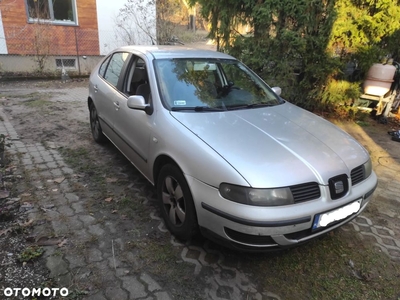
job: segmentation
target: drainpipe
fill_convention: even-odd
[[[75,34],[76,49],[76,53],[78,65],[78,68],[79,76],[81,76],[80,59],[79,56],[79,48],[77,34],[77,29],[75,26],[74,30]]]

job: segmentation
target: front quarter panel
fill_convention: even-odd
[[[193,177],[202,182],[214,187],[218,188],[221,182],[227,182],[238,185],[249,186],[248,182],[226,161],[208,145],[195,135],[183,125],[170,115],[168,110],[160,109],[157,127],[157,131],[153,133],[150,149],[151,156],[148,161],[153,164],[157,157],[164,155],[169,157],[177,163],[186,177],[188,176]],[[155,183],[158,178],[154,178]]]

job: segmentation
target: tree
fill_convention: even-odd
[[[150,0],[146,1],[136,0],[127,0],[127,3],[120,10],[116,20],[116,34],[125,41],[132,44],[137,43],[144,43],[140,40],[140,36],[147,36],[152,44],[166,44],[173,35],[176,24],[170,19],[181,10],[181,5],[180,0]]]
[[[139,1],[141,0],[128,0],[120,10],[118,15],[115,20],[116,26],[115,31],[117,36],[119,36],[122,40],[128,44],[156,44],[156,17],[155,0]]]
[[[30,11],[29,15],[36,17],[33,26],[32,24],[33,36],[33,47],[35,55],[35,61],[37,64],[39,73],[43,73],[51,50],[52,36],[50,28],[51,23],[47,22],[46,20],[49,14],[48,7],[42,4],[44,3],[36,0],[31,8],[30,6]]]
[[[311,109],[321,105],[327,106],[332,98],[330,85],[340,80],[344,65],[351,58],[358,58],[364,69],[381,55],[395,52],[395,37],[400,29],[399,19],[400,11],[399,1],[387,0],[269,0],[191,0],[191,4],[198,3],[203,7],[201,13],[211,25],[210,37],[217,41],[218,50],[228,52],[242,60],[271,84],[283,84],[285,97],[298,104]],[[251,29],[248,33],[239,32],[238,27],[247,23]],[[349,89],[357,89],[359,85],[352,85]],[[343,92],[349,94],[348,88]]]
[[[338,55],[342,57],[354,56],[359,59],[363,69],[369,68],[370,65],[378,60],[380,56],[395,54],[398,48],[398,36],[394,36],[400,29],[400,5],[392,0],[381,0],[377,1],[365,0],[341,0],[336,2],[337,18],[335,24],[332,30],[329,48],[332,54]],[[364,55],[368,52],[368,56]]]

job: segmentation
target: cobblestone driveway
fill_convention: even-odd
[[[162,283],[155,280],[152,275],[144,271],[136,272],[137,258],[133,252],[125,251],[126,241],[116,225],[110,221],[100,222],[85,205],[83,199],[91,196],[83,191],[76,193],[74,186],[78,179],[73,169],[65,163],[56,146],[51,143],[44,144],[39,141],[27,142],[19,137],[19,133],[15,130],[8,117],[7,113],[1,110],[0,133],[8,134],[12,141],[12,147],[10,151],[29,174],[30,183],[35,187],[35,196],[38,200],[38,206],[29,213],[29,219],[39,220],[44,218],[51,221],[35,227],[35,234],[39,235],[45,232],[53,232],[65,245],[60,256],[58,246],[47,246],[45,254],[47,267],[60,286],[70,287],[78,282],[82,285],[91,286],[90,293],[82,298],[99,300],[106,299],[172,299],[173,292],[164,288]],[[232,262],[220,252],[212,247],[208,241],[199,245],[189,244],[181,244],[169,235],[155,209],[151,210],[150,216],[153,226],[157,228],[160,234],[169,236],[171,244],[178,249],[183,263],[192,266],[194,277],[207,273],[206,278],[202,278],[207,284],[203,292],[204,299],[282,299],[272,291],[261,290],[248,274],[242,272],[239,261]],[[400,230],[399,226],[400,212],[383,206],[380,210],[386,224],[375,224],[375,220],[363,215],[344,227],[343,230],[353,230],[368,238],[372,238],[376,246],[393,260],[400,260]],[[400,167],[398,161],[393,161],[388,168],[377,159],[375,163],[375,169],[380,179],[376,195],[382,198],[397,202],[400,208]],[[85,101],[88,92],[84,87],[71,90],[57,90],[52,101]],[[90,241],[89,245],[83,253],[76,250],[76,240],[81,243]],[[130,185],[131,190],[141,190],[142,180]],[[144,202],[155,202],[154,196],[150,195]],[[105,235],[115,237],[111,240],[101,239]],[[129,253],[121,257],[122,252]],[[53,92],[47,89],[46,93]],[[371,151],[384,151],[378,149]]]

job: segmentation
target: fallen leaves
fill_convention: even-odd
[[[13,229],[13,227],[9,227],[9,228],[4,229],[0,231],[0,236],[5,235],[12,231]]]
[[[10,193],[8,190],[0,190],[0,199],[3,199],[9,197]]]
[[[54,179],[54,182],[60,184],[65,180],[65,177],[62,177]]]
[[[360,280],[367,281],[371,281],[373,278],[374,277],[372,273],[366,272],[362,270],[357,270],[353,261],[350,258],[349,263],[349,265],[351,269],[353,276]]]
[[[50,205],[45,205],[41,207],[40,208],[45,212],[52,210],[55,206],[52,204],[48,204]]]
[[[48,246],[57,245],[62,242],[62,239],[58,238],[41,237],[36,241],[36,245],[41,246]]]
[[[104,201],[109,203],[114,199],[111,197],[109,197],[104,200]]]
[[[48,147],[48,148],[53,149],[57,149],[58,147],[56,143],[55,142],[51,142],[47,141],[46,143]]]
[[[11,232],[15,229],[19,227],[20,228],[26,228],[30,226],[34,223],[34,220],[32,219],[29,220],[22,223],[17,223],[16,225],[12,226],[11,226],[0,231],[0,236],[2,236],[7,234]]]
[[[32,219],[29,220],[23,223],[18,223],[19,226],[24,228],[28,227],[33,224],[34,220]]]
[[[118,181],[118,179],[116,178],[106,178],[106,182],[109,183],[114,183]]]
[[[68,239],[67,239],[64,237],[50,237],[42,236],[38,238],[37,238],[35,242],[36,245],[39,246],[55,246],[59,247],[59,248],[64,246],[68,243]]]
[[[65,238],[57,245],[59,248],[65,246],[67,244],[68,240]]]
[[[20,207],[22,209],[24,209],[29,210],[34,208],[34,205],[33,204],[28,202],[24,202]]]

